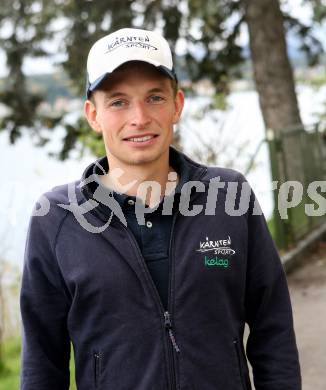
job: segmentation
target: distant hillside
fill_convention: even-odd
[[[53,104],[59,96],[60,97],[73,98],[77,96],[77,94],[73,87],[72,83],[69,79],[64,72],[58,72],[51,74],[41,74],[39,75],[27,76],[27,84],[31,91],[39,92],[45,95],[45,99],[48,103]],[[0,80],[0,90],[3,89],[6,82],[5,77]]]
[[[45,100],[52,104],[53,104],[58,97],[63,97],[72,98],[76,96],[76,92],[75,92],[71,82],[67,76],[62,72],[58,72],[52,74],[34,75],[28,77],[28,84],[31,90],[38,91],[45,94]]]

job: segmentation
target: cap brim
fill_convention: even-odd
[[[110,73],[106,73],[92,83],[91,84],[88,80],[87,83],[87,87],[86,92],[87,98],[89,98],[91,93],[109,76],[112,72]]]
[[[121,64],[111,72],[107,72],[97,79],[92,83],[91,84],[87,78],[86,95],[87,99],[89,98],[91,93],[96,89],[97,89],[102,82],[110,75],[121,66],[125,64],[126,62],[125,63]],[[149,64],[153,66],[158,70],[177,82],[177,77],[175,72],[174,69],[170,70],[170,69],[162,65],[157,66],[150,63],[146,61],[139,61]],[[126,61],[128,62],[135,61],[133,60],[129,61]]]

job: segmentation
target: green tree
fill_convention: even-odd
[[[4,81],[4,86],[0,94],[0,101],[10,108],[9,112],[5,117],[1,119],[0,128],[9,131],[10,142],[14,143],[21,134],[23,128],[28,128],[35,132],[44,126],[46,119],[48,124],[50,119],[38,115],[37,109],[43,98],[40,94],[30,91],[27,87],[26,75],[24,74],[23,67],[26,58],[30,58],[43,56],[47,54],[46,50],[42,46],[43,41],[51,36],[51,32],[47,28],[48,21],[55,16],[48,13],[48,1],[20,0],[9,1],[3,0],[0,12],[0,27],[2,31],[0,38],[1,47],[5,50],[7,66],[9,71],[7,76]],[[51,126],[55,123],[55,118],[51,118]]]
[[[317,41],[312,39],[310,27],[303,25],[289,15],[283,15],[280,10],[279,0],[187,0],[183,2],[172,0],[128,0],[118,1],[114,0],[93,2],[88,0],[56,0],[51,2],[43,0],[15,0],[11,2],[4,0],[6,4],[0,12],[0,28],[6,23],[14,27],[10,36],[2,37],[1,41],[7,55],[7,62],[10,73],[0,97],[12,109],[9,115],[3,119],[2,127],[9,131],[12,142],[20,135],[22,128],[32,129],[37,133],[42,126],[52,127],[61,122],[62,117],[42,118],[37,111],[41,96],[30,93],[26,87],[26,77],[21,69],[26,56],[38,56],[48,54],[42,45],[46,41],[54,38],[53,22],[57,17],[66,21],[66,28],[59,33],[65,37],[60,42],[60,51],[67,54],[62,66],[76,88],[76,94],[83,97],[86,77],[85,70],[86,56],[91,45],[96,39],[118,28],[129,26],[148,28],[160,28],[174,48],[180,39],[185,42],[186,52],[182,58],[176,58],[177,67],[182,75],[185,71],[193,82],[208,77],[212,82],[217,93],[228,94],[229,79],[237,74],[240,64],[244,61],[243,48],[237,43],[243,23],[248,23],[250,35],[250,45],[255,78],[266,126],[278,129],[301,124],[294,88],[292,71],[287,55],[285,44],[285,29],[295,31],[303,37],[303,47],[316,62],[318,50],[310,51],[312,41],[318,48]],[[73,125],[66,126],[66,137],[59,157],[63,159],[67,157],[70,151],[81,141],[88,147],[99,152],[104,150],[95,146],[98,139],[91,131],[87,136],[85,120],[81,119]],[[278,103],[274,110],[270,101]],[[313,0],[319,8],[318,15],[322,14],[316,0]],[[274,53],[273,61],[266,60]]]

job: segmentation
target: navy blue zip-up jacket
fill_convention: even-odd
[[[107,213],[108,207],[90,198],[86,183],[80,186],[80,181],[57,187],[40,198],[37,210],[45,216],[32,216],[29,227],[21,292],[21,309],[23,324],[23,337],[21,390],[67,390],[69,386],[70,340],[73,345],[76,369],[75,375],[78,390],[245,390],[251,389],[246,355],[252,366],[256,390],[297,390],[301,388],[300,372],[289,295],[284,271],[263,216],[254,214],[255,195],[251,193],[249,209],[241,215],[231,215],[226,211],[232,202],[227,192],[231,182],[239,182],[239,192],[245,177],[233,170],[220,168],[207,168],[180,154],[189,171],[190,180],[198,180],[205,186],[191,191],[189,209],[204,206],[197,216],[186,216],[181,212],[174,213],[169,252],[170,265],[168,311],[164,310],[161,300],[134,237],[117,216],[113,216],[106,228],[99,233],[92,233],[80,223],[82,217],[92,226],[103,227],[111,214]],[[216,177],[227,184],[218,193],[215,212],[205,212],[209,181]],[[250,333],[245,350],[243,344],[244,323],[249,325]],[[186,199],[181,196],[180,203],[188,207]],[[239,195],[234,202],[239,204]]]

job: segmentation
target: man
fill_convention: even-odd
[[[86,118],[93,129],[103,135],[107,155],[86,168],[81,181],[57,187],[42,196],[31,220],[26,246],[25,263],[21,293],[21,308],[23,324],[23,340],[21,390],[63,390],[69,388],[70,341],[73,345],[76,369],[75,376],[78,389],[151,390],[247,390],[251,389],[246,355],[252,365],[256,390],[300,390],[300,372],[289,296],[285,277],[278,255],[255,197],[243,176],[236,171],[220,168],[210,168],[193,161],[172,147],[173,127],[181,116],[185,96],[178,87],[170,49],[165,39],[154,32],[137,29],[122,29],[97,41],[90,50],[87,66],[87,97],[84,107]],[[245,352],[243,344],[244,323],[249,325],[250,333]]]

